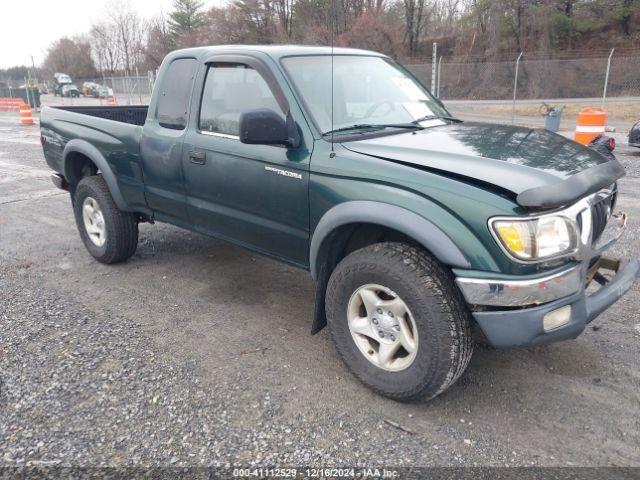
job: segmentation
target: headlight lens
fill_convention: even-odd
[[[506,250],[512,255],[518,259],[526,261],[535,261],[558,256],[573,251],[577,244],[576,228],[575,223],[563,216],[550,215],[537,218],[525,219],[520,218],[506,219],[498,219],[492,222],[492,227],[497,237]]]

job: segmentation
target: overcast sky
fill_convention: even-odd
[[[0,8],[2,21],[0,29],[0,69],[17,65],[30,65],[31,61],[30,56],[33,55],[36,65],[42,64],[47,48],[53,41],[63,36],[70,36],[88,32],[92,24],[104,17],[111,0],[4,0]],[[166,13],[171,10],[172,0],[130,0],[129,3],[145,18],[151,18],[162,11]],[[224,4],[224,0],[203,0],[205,7]]]

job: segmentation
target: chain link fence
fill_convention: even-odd
[[[608,57],[598,58],[527,60],[525,52],[519,64],[516,92],[517,99],[595,98],[602,97],[607,73]],[[451,100],[509,100],[513,98],[516,69],[516,61],[508,62],[476,62],[448,61],[444,56],[436,69],[436,85],[431,86],[432,70],[432,63],[408,64],[407,66],[424,84],[430,87],[441,98]],[[613,57],[611,61],[607,89],[607,97],[640,97],[640,56]]]
[[[128,104],[143,103],[147,103],[153,88],[153,77],[150,71],[149,75],[141,76],[131,76],[109,77],[104,77],[105,85],[112,89],[116,97],[125,99]]]
[[[81,95],[89,97],[100,98],[107,98],[113,94],[118,104],[125,105],[148,104],[152,91],[155,77],[154,72],[149,72],[145,75],[125,76],[112,76],[81,78],[73,78],[73,82],[77,87]],[[108,90],[101,89],[98,87],[107,87]]]

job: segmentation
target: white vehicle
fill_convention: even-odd
[[[72,84],[72,79],[68,74],[62,73],[54,73],[54,95],[62,95],[62,88],[63,86]]]
[[[68,85],[64,85],[61,90],[61,95],[64,97],[80,97],[80,92],[76,85],[72,84]]]
[[[108,98],[114,96],[114,93],[112,88],[103,85],[98,87],[97,91],[99,98]]]

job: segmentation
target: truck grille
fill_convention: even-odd
[[[615,206],[616,194],[616,190],[599,195],[591,206],[592,220],[592,244],[595,244],[603,232]]]

